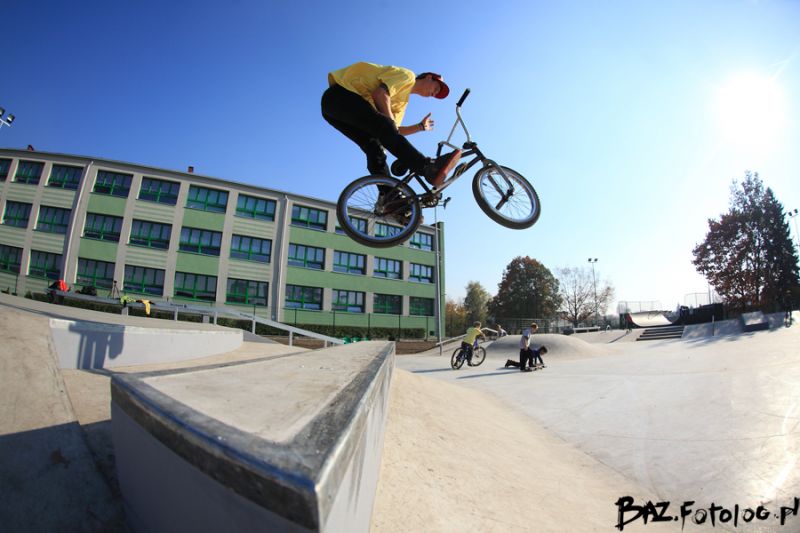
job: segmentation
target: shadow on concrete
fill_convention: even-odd
[[[124,521],[124,513],[119,499],[114,496],[106,481],[98,472],[81,434],[81,429],[76,422],[0,436],[0,492],[3,496],[3,502],[0,506],[0,523],[3,531],[27,531],[124,532],[128,531]],[[98,426],[97,431],[109,431]]]
[[[107,359],[113,360],[122,353],[124,342],[124,326],[110,330],[108,325],[102,325],[102,330],[93,330],[84,323],[78,323],[72,322],[69,327],[69,331],[80,335],[76,364],[76,368],[84,370],[104,368]]]

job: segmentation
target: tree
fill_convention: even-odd
[[[467,317],[467,313],[466,309],[462,303],[455,301],[451,299],[447,299],[445,303],[445,334],[448,338],[462,334],[466,331]]]
[[[502,279],[498,286],[498,293],[489,303],[489,312],[493,317],[515,318],[542,318],[554,316],[561,303],[558,291],[559,283],[549,270],[536,260],[526,256],[513,259],[505,269]]]
[[[730,211],[720,216],[720,220],[708,219],[709,230],[704,241],[693,249],[695,267],[710,283],[729,305],[738,310],[754,309],[771,310],[787,304],[788,295],[798,293],[798,258],[791,240],[788,223],[782,205],[778,202],[770,188],[765,188],[757,173],[746,172],[741,186],[734,180],[731,189]]]
[[[594,317],[596,312],[598,316],[604,317],[609,304],[614,296],[614,288],[607,282],[602,282],[597,286],[596,299],[595,303],[595,282],[589,268],[567,267],[557,270],[559,285],[559,295],[562,301],[561,312],[564,319],[576,326]]]
[[[470,281],[466,287],[466,296],[463,303],[466,313],[468,324],[479,321],[486,326],[488,303],[491,297],[489,293],[485,290],[479,282],[475,281]]]

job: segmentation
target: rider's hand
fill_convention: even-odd
[[[423,131],[428,131],[433,129],[434,125],[434,120],[430,118],[432,113],[428,113],[422,120],[419,124],[419,128]]]

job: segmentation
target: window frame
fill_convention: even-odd
[[[25,202],[19,202],[7,200],[5,204],[3,213],[2,224],[14,227],[26,229],[30,223],[30,215],[33,205]],[[9,218],[9,205],[17,208],[21,207],[25,212],[24,218],[19,216],[17,212],[12,213],[13,217]],[[17,222],[24,220],[24,225]],[[9,223],[10,219],[14,223]]]
[[[175,271],[175,282],[173,291],[174,297],[187,299],[196,301],[215,302],[218,282],[218,276],[213,276],[187,272],[183,272]],[[189,279],[195,280],[190,288],[188,285],[178,284],[179,276],[182,276],[184,284]],[[200,288],[199,280],[205,279],[205,288]],[[213,283],[213,287],[209,288],[209,282]],[[183,290],[184,294],[178,292]],[[204,294],[208,296],[197,296]],[[192,296],[187,296],[188,292]]]
[[[398,295],[378,293],[375,293],[373,299],[373,313],[378,314],[402,315],[402,296]],[[395,302],[397,306],[395,313]]]
[[[132,174],[102,170],[98,170],[92,190],[93,193],[122,198],[128,198],[129,196],[133,178]]]
[[[233,234],[231,240],[230,258],[267,264],[271,262],[271,254],[272,240],[237,234]],[[242,247],[244,240],[249,240],[250,244],[249,248]],[[254,251],[254,243],[260,242],[259,250]],[[266,243],[268,250],[264,253],[264,243]],[[257,257],[266,257],[262,260]]]
[[[87,212],[84,226],[83,237],[89,239],[113,242],[120,242],[121,236],[123,218],[118,216]],[[106,231],[106,223],[111,222],[112,226],[110,231]],[[99,229],[95,229],[98,221],[102,222]],[[90,227],[90,216],[92,224]]]
[[[181,184],[178,182],[147,176],[143,176],[137,197],[138,200],[173,206],[177,205]],[[155,190],[149,185],[158,184]],[[151,197],[142,197],[143,193]],[[166,187],[166,191],[162,190]]]
[[[96,288],[107,289],[112,289],[114,279],[115,263],[98,260],[78,257],[78,262],[75,283],[85,286],[92,286]],[[87,272],[82,269],[90,266],[95,267],[87,269],[92,273]],[[102,269],[101,275],[108,277],[102,277],[97,273]]]
[[[181,229],[178,251],[186,253],[192,253],[202,255],[218,257],[221,255],[222,239],[222,232],[193,227],[183,226]],[[209,243],[203,243],[207,235],[210,241]]]
[[[138,219],[133,219],[128,241],[128,245],[161,250],[168,250],[171,242],[172,225],[163,223]],[[142,233],[134,233],[138,228],[139,232],[145,224],[150,225],[150,233],[146,236]],[[159,236],[153,238],[153,230],[156,226],[160,227]],[[164,231],[162,231],[166,228],[167,237],[166,241],[162,238]],[[162,243],[163,241],[164,246],[153,246],[153,242]],[[135,240],[143,242],[133,242]],[[146,242],[146,244],[141,243]]]
[[[40,205],[36,223],[35,230],[41,232],[65,235],[69,226],[70,220],[71,210],[52,206]]]
[[[24,252],[23,248],[13,246],[4,244],[0,244],[0,272],[7,272],[13,274],[20,274],[22,256]],[[13,262],[15,258],[17,262]]]
[[[427,251],[433,251],[433,235],[423,232],[416,231],[412,236],[409,242],[409,247],[416,249]],[[420,241],[426,238],[430,242],[426,244]]]
[[[416,263],[410,263],[408,277],[407,281],[420,283],[433,284],[434,282],[434,266]],[[425,277],[423,272],[418,272],[427,269],[429,276]]]
[[[123,291],[149,295],[163,296],[164,290],[164,283],[166,270],[136,265],[125,265],[123,280]],[[152,273],[153,278],[152,283],[148,283],[148,274]],[[142,272],[141,280],[136,280],[137,276],[134,275],[138,272]],[[132,279],[129,282],[129,272],[133,273]],[[160,277],[160,287],[158,284]]]
[[[366,255],[353,252],[347,252],[338,250],[334,250],[333,263],[332,270],[335,272],[360,275],[366,275]],[[343,256],[346,256],[347,261],[343,262]],[[355,266],[352,264],[354,257],[356,262]]]
[[[324,294],[323,288],[290,284],[286,284],[284,292],[284,308],[289,309],[314,310],[322,310]],[[300,289],[300,299],[295,299],[293,294],[291,299],[289,291],[298,292],[294,289]],[[305,298],[309,292],[313,293],[311,299]],[[296,302],[300,305],[289,305]],[[317,302],[316,295],[319,295]],[[312,305],[306,305],[310,303]]]
[[[409,299],[409,316],[435,316],[434,310],[435,306],[435,299],[422,297],[410,296]],[[427,308],[429,303],[429,309]]]
[[[292,206],[290,225],[297,227],[302,227],[322,231],[327,231],[328,214],[327,210],[296,204]],[[312,214],[316,214],[316,221],[312,219]],[[324,221],[320,222],[320,215],[324,217]]]
[[[290,243],[287,254],[287,265],[302,268],[306,268],[316,270],[324,270],[326,249],[303,244]],[[302,257],[297,256],[299,249],[305,250]],[[309,258],[310,253],[314,256]],[[321,258],[317,259],[320,254]],[[320,265],[318,267],[313,265]]]
[[[13,181],[17,183],[32,185],[37,185],[40,183],[42,174],[44,169],[44,162],[35,161],[19,160]],[[34,170],[38,168],[38,172]]]
[[[267,307],[269,298],[269,282],[265,281],[252,280],[236,278],[228,278],[226,285],[226,303],[241,305],[251,305]],[[232,291],[232,285],[241,284],[246,284],[244,293]],[[241,300],[231,299],[231,296],[243,296]],[[263,296],[258,295],[263,287]],[[255,291],[251,290],[255,287]]]
[[[365,312],[365,303],[366,293],[362,291],[353,291],[341,289],[332,289],[331,304],[331,310],[336,312],[363,313]],[[355,302],[351,302],[352,297],[355,297]],[[346,300],[343,304],[342,302],[342,297]]]
[[[243,218],[265,221],[274,222],[277,208],[277,201],[270,199],[257,197],[244,194],[238,194],[235,216]],[[252,209],[248,209],[247,204],[251,200],[256,204]],[[264,210],[258,210],[259,202],[264,202]]]
[[[186,201],[185,208],[198,210],[206,212],[226,214],[227,210],[227,206],[230,194],[226,191],[192,184],[190,186]],[[217,200],[212,202],[209,198],[213,194],[217,194]],[[200,197],[200,192],[204,193],[202,200]],[[224,201],[220,200],[224,194]]]
[[[54,280],[61,279],[61,274],[63,258],[62,254],[58,254],[50,252],[46,252],[32,249],[30,252],[30,259],[28,271],[28,276],[36,278]],[[36,260],[34,258],[34,254],[37,254]]]
[[[402,261],[400,260],[376,256],[373,259],[373,277],[388,279],[393,279],[402,280]],[[396,263],[398,267],[396,271],[389,268],[390,264],[388,263]],[[396,272],[396,275],[390,275]],[[385,263],[385,267],[381,265]]]
[[[60,188],[66,190],[77,190],[80,186],[81,177],[84,169],[85,168],[68,165],[58,164],[53,163],[47,183],[47,187]],[[56,174],[57,170],[64,171],[57,176]]]
[[[13,160],[6,158],[0,158],[0,182],[3,182],[7,180]]]

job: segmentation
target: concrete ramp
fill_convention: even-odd
[[[571,358],[576,357],[594,357],[608,353],[608,348],[600,344],[589,343],[577,337],[557,334],[535,334],[532,339],[532,344],[539,346],[543,345],[547,347],[548,353],[545,357]],[[495,341],[488,345],[487,352],[487,358],[512,359],[519,359],[519,349],[520,335],[510,335]]]
[[[119,480],[129,524],[135,532],[302,531],[369,531],[382,450],[390,382],[394,361],[394,343],[363,342],[260,361],[191,370],[113,376],[112,383],[112,422]]]
[[[669,326],[673,324],[666,316],[664,312],[660,311],[656,311],[652,312],[646,312],[630,313],[631,320],[635,326],[642,328],[665,326]]]

